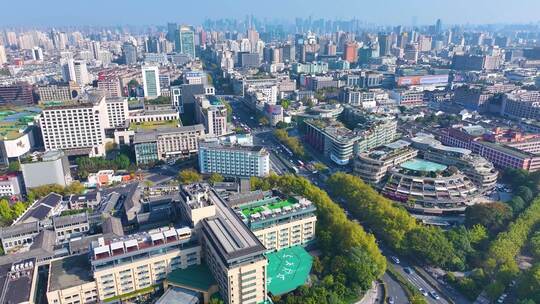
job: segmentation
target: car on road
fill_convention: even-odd
[[[497,303],[503,303],[508,295],[509,294],[504,293],[498,298]]]
[[[389,297],[387,301],[388,303],[389,304],[394,304],[395,302],[394,298],[393,297]]]
[[[408,267],[405,267],[403,268],[405,273],[409,274],[413,274],[415,272],[412,268],[407,266]]]
[[[395,264],[400,264],[400,261],[398,257],[394,256],[392,256],[391,259]]]
[[[429,294],[433,299],[438,300],[440,299],[439,295],[434,291],[431,291]]]
[[[418,290],[422,295],[427,297],[428,295],[428,294],[424,289],[420,287]]]

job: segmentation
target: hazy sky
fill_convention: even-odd
[[[540,0],[0,0],[0,25],[108,25],[131,24],[135,25],[164,24],[168,21],[183,23],[199,24],[206,18],[226,18],[237,17],[242,18],[248,13],[260,18],[279,19],[292,19],[296,17],[322,17],[330,19],[339,18],[349,19],[354,17],[367,22],[392,25],[399,24],[410,25],[413,16],[417,17],[418,24],[431,24],[440,16],[445,24],[468,23],[476,24],[483,23],[519,23],[538,22],[540,18]]]

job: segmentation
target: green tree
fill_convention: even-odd
[[[484,204],[478,204],[471,206],[467,207],[465,214],[465,224],[467,227],[471,227],[476,224],[480,224],[487,228],[489,232],[496,233],[500,231],[505,228],[507,223],[512,217],[512,212],[509,207],[509,206],[499,202]]]
[[[124,170],[127,169],[130,165],[131,163],[130,158],[123,154],[121,154],[114,160],[119,170],[120,169]]]
[[[456,263],[455,258],[456,258],[454,249],[452,245],[445,236],[441,229],[439,229],[432,227],[418,227],[407,234],[406,242],[409,246],[409,254],[433,265],[439,265],[445,267],[447,267]]]
[[[16,172],[20,171],[20,162],[18,161],[12,161],[9,163],[8,170],[10,172]]]
[[[516,194],[517,195],[522,198],[525,202],[529,202],[533,199],[534,193],[526,186],[519,186],[515,192]]]
[[[178,176],[178,179],[181,184],[187,184],[194,183],[202,181],[202,176],[196,171],[192,169],[188,169],[181,171]]]
[[[212,185],[216,183],[222,182],[224,181],[224,177],[221,174],[217,173],[213,173],[209,176],[208,181]]]
[[[320,162],[315,162],[313,165],[313,166],[316,171],[323,172],[328,170],[328,167],[324,164]]]
[[[510,201],[506,202],[512,209],[514,215],[521,213],[526,206],[526,204],[523,198],[517,195],[513,197],[512,198]]]
[[[4,225],[10,224],[13,219],[13,214],[9,205],[8,201],[4,199],[1,199],[0,202],[0,220],[3,224]]]
[[[12,211],[12,218],[15,219],[16,219],[26,211],[27,207],[23,202],[17,202],[11,207]]]
[[[285,110],[288,109],[291,103],[291,101],[286,99],[282,99],[281,101],[281,105]]]

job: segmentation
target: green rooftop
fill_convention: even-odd
[[[33,122],[35,117],[41,113],[41,109],[34,107],[28,107],[24,108],[0,108],[0,140],[12,140],[18,138],[23,134],[29,123]]]
[[[401,167],[405,169],[416,171],[431,172],[441,171],[446,170],[447,166],[440,164],[420,159],[415,159],[408,161],[401,164]]]
[[[285,200],[275,200],[271,201],[268,203],[261,204],[257,204],[257,202],[253,204],[250,204],[244,208],[241,209],[242,215],[243,213],[246,217],[250,217],[253,214],[262,212],[266,210],[270,210],[271,211],[275,209],[281,208],[294,205],[294,204],[298,202],[293,198],[289,198]]]
[[[160,128],[168,127],[169,128],[173,128],[177,127],[180,123],[179,120],[168,120],[164,121],[154,121],[148,122],[134,123],[130,123],[129,129],[131,130],[144,129],[146,130]]]
[[[184,286],[203,291],[207,290],[212,286],[217,284],[213,276],[208,267],[204,262],[199,265],[190,266],[185,269],[177,269],[169,273],[167,277],[167,281],[174,285]]]
[[[273,295],[280,295],[294,290],[307,282],[312,265],[313,259],[311,255],[301,246],[296,246],[267,254],[268,261],[269,263],[267,269],[267,290]]]

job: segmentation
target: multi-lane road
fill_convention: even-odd
[[[320,174],[314,174],[302,167],[298,166],[298,159],[285,151],[273,134],[272,129],[266,127],[260,126],[253,114],[242,102],[237,99],[230,99],[235,118],[235,123],[248,126],[254,139],[254,144],[264,146],[271,152],[270,157],[270,162],[272,171],[279,175],[292,172],[292,166],[296,166],[299,170],[297,174],[306,178],[323,189],[327,190],[324,181],[324,176]],[[413,266],[405,261],[395,264],[390,257],[395,255],[384,249],[383,254],[387,257],[389,265],[391,262],[396,270],[417,289],[423,288],[427,293],[437,291],[432,285],[415,272],[407,273],[404,268]],[[403,304],[409,302],[402,286],[387,274],[382,277],[383,284],[386,286],[387,296],[392,298],[396,304]],[[342,170],[311,149],[307,148],[306,151],[313,159],[324,163],[329,167],[331,172]],[[440,299],[435,299],[428,294],[425,298],[428,303],[449,303],[439,293]],[[468,304],[468,301],[462,301],[463,297],[459,297],[459,301],[453,301],[460,304]]]

